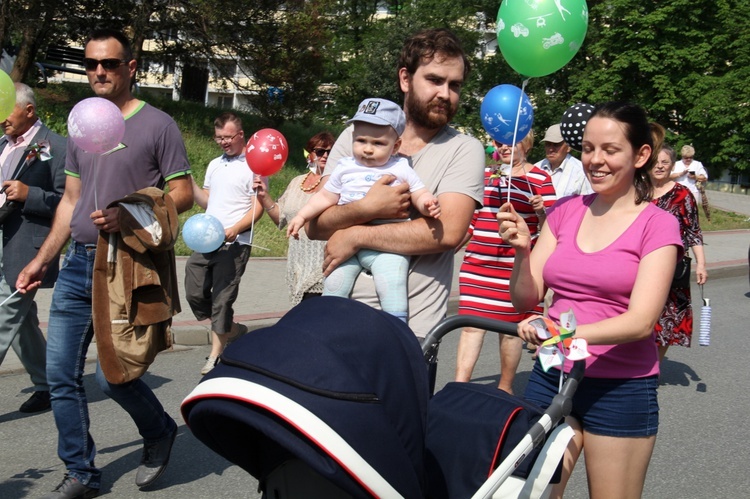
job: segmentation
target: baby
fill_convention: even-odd
[[[322,190],[315,194],[288,224],[287,234],[298,238],[298,231],[307,221],[317,216],[330,206],[349,203],[363,198],[374,183],[384,175],[393,175],[397,179],[391,184],[405,183],[409,185],[412,205],[424,216],[439,218],[440,208],[438,200],[425,186],[410,166],[406,158],[396,156],[405,126],[405,115],[398,105],[388,100],[371,98],[363,101],[354,117],[346,123],[353,123],[353,157],[341,159]],[[372,273],[382,309],[404,321],[408,318],[407,279],[409,260],[408,256],[363,249],[332,272],[325,280],[323,295],[349,297],[356,279],[362,268]]]

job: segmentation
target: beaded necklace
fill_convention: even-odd
[[[313,172],[311,170],[305,177],[301,183],[300,184],[300,189],[304,192],[310,192],[317,188],[319,184],[320,184],[322,179],[322,175],[318,178],[317,182],[311,186],[306,188],[304,185],[308,178]]]

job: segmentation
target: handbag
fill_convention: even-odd
[[[674,288],[690,288],[691,261],[691,257],[686,256],[677,262],[677,263],[671,287]]]

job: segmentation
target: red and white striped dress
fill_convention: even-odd
[[[532,313],[540,314],[544,311],[541,303],[534,309],[520,314],[514,309],[510,299],[509,283],[514,262],[515,250],[509,245],[504,243],[498,232],[498,224],[496,215],[501,205],[507,201],[508,191],[508,177],[504,175],[500,176],[492,176],[500,165],[490,165],[485,170],[485,182],[483,207],[475,212],[469,230],[471,237],[460,269],[459,280],[460,291],[459,314],[480,316],[510,322],[519,322]],[[513,177],[510,182],[510,193],[511,203],[519,215],[523,216],[529,228],[532,238],[532,248],[538,236],[539,220],[529,200],[532,195],[538,194],[543,197],[545,209],[551,207],[556,201],[555,190],[550,176],[538,167],[532,167],[525,176]]]

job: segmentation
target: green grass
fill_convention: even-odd
[[[700,224],[703,232],[745,229],[750,229],[750,219],[745,215],[724,211],[714,208],[711,209],[711,221],[706,220],[702,207],[699,207],[700,215]],[[709,192],[709,197],[710,199],[710,190]]]

